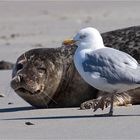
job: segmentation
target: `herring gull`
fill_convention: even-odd
[[[114,115],[113,114],[113,104],[114,94],[124,92],[131,89],[136,89],[134,88],[140,87],[140,66],[136,60],[128,54],[124,52],[111,48],[104,46],[103,40],[98,30],[94,28],[90,27],[82,29],[72,38],[74,39],[71,40],[66,40],[63,42],[65,45],[70,44],[74,44],[78,46],[74,55],[74,63],[77,70],[83,79],[89,84],[99,90],[106,92],[111,93],[111,101],[110,110],[108,114],[110,116]]]

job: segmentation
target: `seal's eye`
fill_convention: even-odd
[[[19,63],[18,63],[16,67],[18,72],[20,70],[23,68],[23,64]]]
[[[46,69],[43,67],[39,67],[37,68],[39,73],[41,73],[41,74],[46,72]]]

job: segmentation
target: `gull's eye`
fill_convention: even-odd
[[[79,35],[81,36],[78,38],[83,39],[87,36],[85,35]]]

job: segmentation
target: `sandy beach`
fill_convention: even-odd
[[[0,1],[0,60],[9,61],[15,63],[17,58],[24,52],[30,49],[43,47],[50,48],[60,47],[63,40],[72,37],[80,28],[91,26],[97,28],[100,32],[104,32],[131,26],[140,25],[140,1],[134,1],[82,1],[77,1],[18,1]],[[139,123],[140,119],[140,106],[121,107],[115,108],[114,115],[113,117],[98,117],[93,115],[109,112],[107,108],[105,111],[98,110],[95,114],[92,110],[87,110],[83,111],[78,108],[41,109],[36,109],[27,103],[22,99],[11,89],[10,84],[12,70],[4,70],[0,72],[0,93],[5,97],[0,97],[0,140],[4,140],[11,139],[15,140],[28,139],[40,140],[45,139],[114,139],[118,140],[131,139],[140,139],[139,131],[140,127]]]

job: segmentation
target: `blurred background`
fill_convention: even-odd
[[[0,4],[0,60],[5,60],[15,62],[18,56],[22,53],[28,50],[33,48],[44,47],[60,47],[63,40],[72,37],[80,28],[91,26],[97,28],[100,32],[104,32],[130,26],[140,25],[140,1],[51,1],[5,1],[7,2],[1,1]]]

